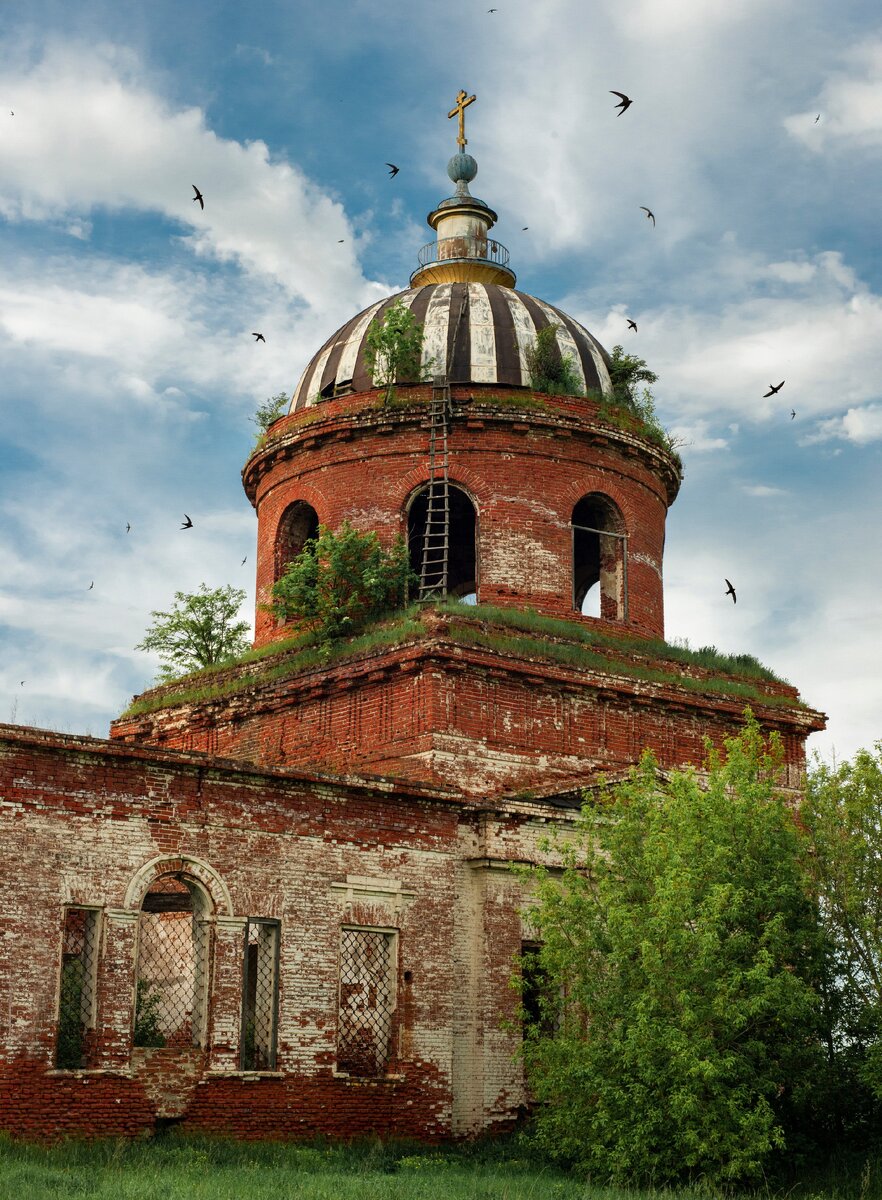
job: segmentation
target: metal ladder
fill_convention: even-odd
[[[433,595],[446,595],[448,584],[450,505],[448,470],[448,431],[452,407],[449,382],[446,376],[434,376],[429,413],[429,482],[427,492],[427,507],[420,576],[419,599],[424,601]]]

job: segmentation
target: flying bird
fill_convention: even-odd
[[[126,525],[126,531],[127,535],[130,532],[131,526],[129,522],[127,522]]]
[[[628,319],[627,323],[629,328],[636,332],[638,331],[638,327],[636,322],[632,319]]]
[[[394,178],[397,173],[399,172],[400,168],[394,164],[386,161],[386,165],[390,168],[389,174],[390,178]]]
[[[252,331],[252,336],[256,338],[256,342],[265,342],[266,340],[263,334],[259,332]]]
[[[610,94],[617,95],[620,99],[620,103],[614,107],[620,110],[617,115],[623,115],[623,114],[633,102],[629,97],[622,93],[614,90],[610,90]]]
[[[345,240],[346,239],[339,239],[338,242],[338,244],[342,244]]]
[[[247,554],[242,560],[240,565],[244,565],[246,563],[247,559]]]
[[[650,219],[655,227],[656,221],[654,213],[648,208],[644,206],[640,206],[641,210],[645,212],[647,216],[647,219]]]
[[[733,601],[733,603],[737,603],[736,593],[733,585],[728,579],[724,579],[727,585],[727,589],[724,594],[728,595],[731,594]]]
[[[770,390],[764,394],[763,398],[767,398],[776,393],[784,386],[784,382],[782,379],[781,383],[776,386],[771,384],[769,386]]]
[[[204,200],[203,195],[194,183],[192,186],[195,193],[194,197],[192,199],[194,202],[198,200],[201,210],[204,210]]]
[[[494,13],[498,11],[496,8],[492,8],[486,11],[488,11],[488,13]]]
[[[522,231],[526,231],[530,228],[528,227],[524,227],[523,226]]]
[[[820,120],[821,115],[819,112],[816,117],[814,123],[818,123]]]
[[[790,412],[791,420],[795,419],[796,413],[794,409],[791,409],[791,414]]]
[[[94,581],[91,581],[89,587],[87,590],[92,590],[94,586]]]
[[[185,519],[180,528],[183,529],[189,529],[193,527],[193,522],[186,513],[184,515]]]

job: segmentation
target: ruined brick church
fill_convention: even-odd
[[[175,1121],[188,1130],[272,1137],[377,1133],[431,1139],[471,1135],[510,1124],[526,1101],[512,973],[537,936],[522,916],[524,883],[512,865],[538,861],[547,831],[571,820],[586,784],[623,775],[648,745],[664,769],[703,761],[705,737],[718,744],[738,729],[745,704],[784,741],[789,785],[800,786],[807,735],[825,723],[790,686],[745,665],[703,666],[664,644],[662,563],[666,514],[681,484],[678,460],[641,422],[615,418],[606,350],[570,315],[516,288],[507,250],[489,235],[497,215],[469,190],[478,166],[465,150],[460,93],[458,150],[447,167],[455,190],[427,217],[436,238],[422,250],[408,289],[354,316],[327,340],[304,369],[288,414],[276,422],[243,468],[243,486],[258,515],[256,650],[233,665],[149,690],[99,739],[0,725],[0,854],[4,883],[0,928],[0,1129],[26,1137],[138,1134]],[[264,607],[280,574],[321,524],[336,530],[345,520],[390,544],[398,533],[407,538],[425,604],[322,661]],[[424,327],[423,360],[429,382],[397,385],[392,402],[374,383],[365,354],[367,333],[398,300]],[[579,396],[537,391],[527,355],[544,329],[553,329],[551,354],[577,376]]]

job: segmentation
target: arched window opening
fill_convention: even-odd
[[[283,514],[277,530],[275,549],[274,578],[277,582],[284,574],[289,563],[299,555],[308,540],[318,538],[319,517],[313,507],[304,501],[296,501],[287,507]]]
[[[419,490],[411,502],[408,514],[408,543],[411,565],[421,582],[420,595],[433,593],[459,597],[466,603],[477,603],[476,515],[475,508],[466,492],[450,483],[446,485],[447,506],[445,515],[444,485],[440,481],[435,486],[430,508],[430,490],[428,485]]]
[[[137,1047],[200,1047],[206,1043],[207,1003],[211,953],[211,901],[199,885],[181,874],[161,876],[144,895],[139,916],[134,1029],[133,1044]]]
[[[624,532],[624,523],[617,507],[610,499],[600,494],[592,494],[582,498],[574,507],[572,519],[573,569],[573,607],[584,615],[616,621],[628,620],[627,571],[627,538]]]

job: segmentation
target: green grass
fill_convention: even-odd
[[[617,636],[588,625],[542,615],[531,609],[500,608],[488,605],[464,606],[453,599],[436,603],[437,611],[456,616],[468,615],[488,622],[564,640],[637,654],[647,658],[680,663],[735,677],[753,678],[782,683],[788,682],[750,655],[728,655],[713,646],[705,646],[693,651],[686,643],[668,643],[660,639],[641,639],[624,634]]]
[[[634,1189],[594,1185],[569,1175],[535,1157],[519,1138],[452,1147],[430,1147],[414,1143],[369,1141],[351,1144],[255,1142],[189,1137],[171,1133],[148,1140],[69,1141],[50,1147],[0,1140],[0,1196],[39,1200],[73,1197],[103,1200],[378,1200],[715,1200],[723,1194],[699,1185],[681,1189]],[[750,1200],[870,1200],[881,1193],[882,1161],[872,1158],[829,1168],[816,1178],[767,1186],[756,1192],[736,1194]],[[738,1200],[730,1192],[725,1200]]]
[[[712,692],[743,701],[783,706],[800,706],[793,698],[766,694],[758,685],[761,681],[786,682],[750,655],[726,655],[710,645],[693,650],[686,645],[615,635],[588,625],[540,615],[534,611],[483,605],[469,607],[451,599],[435,603],[438,612],[453,618],[449,635],[458,642],[552,661],[579,668],[603,670],[643,681],[674,685],[696,692]],[[417,618],[420,606],[415,603],[371,626],[358,636],[322,645],[315,633],[302,633],[249,651],[232,662],[216,665],[172,681],[136,700],[121,716],[121,720],[164,708],[233,696],[258,682],[286,679],[311,668],[331,665],[349,657],[400,644],[424,634],[426,629]],[[710,678],[693,678],[676,669],[676,664],[698,667],[710,673]],[[257,669],[244,673],[234,669],[252,663]]]

